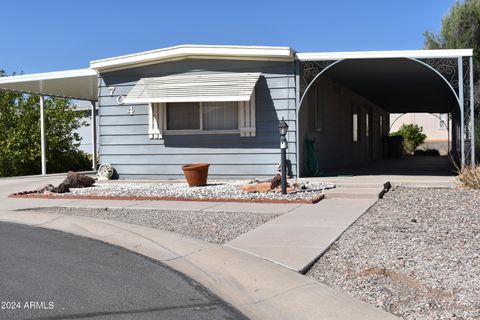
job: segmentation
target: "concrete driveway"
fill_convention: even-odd
[[[0,319],[189,319],[247,319],[243,315],[210,293],[201,285],[164,265],[129,251],[100,242],[56,231],[0,222]]]

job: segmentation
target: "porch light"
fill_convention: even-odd
[[[279,127],[279,132],[281,136],[285,136],[287,133],[288,129],[288,125],[285,121],[283,117],[282,118],[282,119],[279,124],[278,129]]]
[[[288,131],[288,125],[285,121],[283,117],[279,124],[278,129],[279,127],[279,132],[281,136],[280,138],[281,158],[281,190],[282,194],[287,194],[287,188],[286,167],[286,154],[287,144],[286,135]]]

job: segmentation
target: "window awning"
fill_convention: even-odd
[[[124,103],[154,103],[177,102],[200,102],[223,101],[250,101],[254,88],[261,74],[262,73],[210,73],[208,74],[184,74],[140,79],[124,99]]]
[[[14,91],[18,92],[75,99],[95,101],[98,99],[97,88],[98,75],[96,71],[91,69],[80,69],[78,70],[70,70],[64,71],[43,73],[20,75],[4,77],[0,77],[0,90]]]

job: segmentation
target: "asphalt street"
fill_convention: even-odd
[[[60,232],[14,224],[0,223],[0,319],[50,319],[166,319],[212,319],[246,319],[243,315],[194,281],[159,263],[126,250],[100,242]]]

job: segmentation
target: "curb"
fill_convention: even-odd
[[[324,198],[324,194],[308,199],[295,199],[291,200],[287,199],[244,199],[236,198],[238,199],[220,198],[195,198],[179,197],[157,196],[153,197],[143,196],[104,196],[82,195],[65,195],[41,194],[36,194],[33,193],[29,194],[12,194],[7,197],[12,198],[29,198],[52,199],[94,200],[132,200],[143,201],[147,200],[158,201],[164,200],[165,201],[182,201],[217,202],[226,202],[249,203],[288,203],[311,204],[317,203]]]

